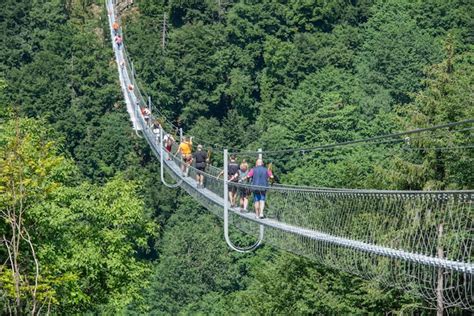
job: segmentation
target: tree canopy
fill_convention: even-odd
[[[428,306],[417,297],[361,279],[265,245],[255,253],[244,255],[230,252],[225,246],[220,222],[189,197],[160,185],[159,166],[148,146],[131,129],[119,87],[109,36],[107,13],[102,0],[46,1],[4,0],[0,9],[0,109],[0,238],[0,311],[6,314],[117,314],[351,314],[424,313]],[[125,41],[141,85],[164,114],[189,133],[217,147],[272,150],[334,143],[473,118],[473,2],[460,0],[444,1],[370,0],[344,1],[223,0],[187,1],[138,0],[121,13]],[[263,157],[273,162],[274,171],[284,183],[338,187],[393,189],[473,189],[472,132],[467,129],[461,133],[431,132],[425,138],[409,138],[409,146],[380,145],[323,151],[277,154]],[[233,230],[233,238],[244,241],[250,237]],[[214,163],[221,161],[218,152],[213,152]]]

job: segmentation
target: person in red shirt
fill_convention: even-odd
[[[163,139],[163,142],[165,146],[165,149],[167,153],[167,160],[171,160],[169,153],[171,153],[173,142],[174,144],[175,140],[172,135],[168,134],[166,134]]]

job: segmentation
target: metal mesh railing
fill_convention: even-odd
[[[263,188],[241,183],[230,183],[230,188],[251,192],[265,189],[267,193],[266,219],[258,219],[251,213],[243,213],[236,209],[232,209],[230,222],[240,230],[256,236],[258,224],[265,225],[265,241],[275,246],[307,257],[326,265],[392,286],[407,290],[422,297],[434,306],[441,301],[444,307],[455,306],[470,310],[474,310],[473,293],[474,258],[473,251],[474,223],[474,191],[442,191],[434,192],[366,190],[319,188],[277,185]],[[140,130],[154,152],[159,158],[162,146],[159,136],[151,125],[154,120],[158,120],[163,130],[173,134],[176,127],[168,120],[160,118],[159,111],[151,114],[147,121],[141,113],[141,108],[147,106],[147,96],[143,94],[135,78],[124,44],[119,47],[113,43],[122,89],[135,130]],[[202,172],[189,165],[187,176],[183,176],[181,169],[183,161],[173,154],[177,148],[176,142],[164,161],[164,170],[188,193],[217,216],[223,217],[224,181],[218,177],[223,168],[208,165],[206,172]],[[110,26],[116,19],[112,1],[107,0]],[[203,175],[205,188],[197,188],[194,178],[198,173]]]

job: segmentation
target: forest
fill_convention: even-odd
[[[353,275],[265,244],[253,253],[241,254],[228,249],[223,237],[222,220],[207,211],[183,191],[162,186],[159,162],[144,140],[133,132],[120,89],[111,43],[105,0],[3,0],[0,9],[0,168],[0,313],[7,315],[41,314],[220,315],[290,315],[435,314],[437,308],[413,293]],[[142,89],[172,122],[212,147],[240,150],[301,148],[336,143],[474,118],[474,2],[467,0],[179,0],[136,0],[120,12],[126,46]],[[459,133],[438,132],[412,140],[418,147],[458,149],[411,151],[389,144],[381,146],[355,146],[349,150],[279,153],[268,156],[280,183],[326,187],[415,190],[474,189],[472,133],[468,128]],[[467,315],[469,311],[447,307],[444,314]],[[222,163],[222,152],[213,151],[213,164]],[[244,243],[250,237],[233,230],[233,236]],[[472,212],[465,217],[474,219]]]

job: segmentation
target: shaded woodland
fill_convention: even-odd
[[[179,190],[172,190],[160,185],[158,162],[144,141],[132,131],[122,98],[108,32],[107,15],[103,1],[87,0],[42,1],[4,0],[0,9],[0,207],[1,211],[0,232],[0,311],[5,314],[86,313],[109,314],[342,314],[433,313],[432,307],[409,293],[350,275],[268,246],[246,255],[231,252],[224,243],[221,221]],[[375,0],[305,1],[263,0],[259,1],[215,0],[192,1],[138,0],[122,14],[124,40],[143,89],[173,122],[214,147],[274,150],[328,144],[474,118],[474,3],[464,0]],[[306,153],[297,152],[269,157],[282,183],[331,187],[426,190],[473,189],[474,180],[473,149],[446,151],[407,151],[391,145]],[[468,133],[434,133],[414,141],[418,147],[469,146],[473,135]],[[249,237],[233,231],[234,239],[245,242]]]

